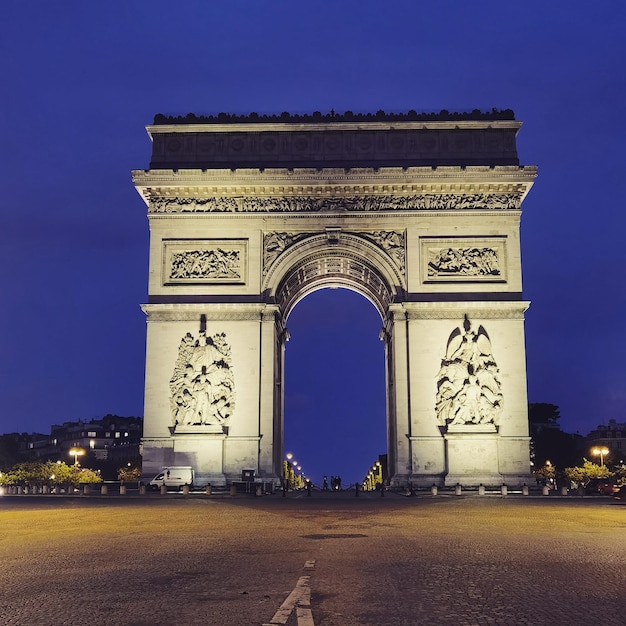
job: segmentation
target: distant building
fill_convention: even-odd
[[[604,458],[611,464],[623,463],[626,459],[626,422],[618,423],[615,419],[610,419],[607,425],[599,425],[586,436],[587,452],[588,455],[594,447],[606,447],[611,451]]]
[[[71,449],[80,449],[86,454],[99,461],[108,461],[114,463],[124,463],[137,460],[140,455],[140,443],[143,427],[143,420],[139,417],[124,417],[107,415],[102,418],[88,421],[65,422],[60,425],[52,425],[50,435],[35,434],[19,436],[19,449],[31,458],[46,460],[62,460],[68,462],[72,460]]]

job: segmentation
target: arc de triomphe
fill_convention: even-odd
[[[519,230],[522,203],[536,176],[536,166],[519,166],[515,137],[521,125],[509,111],[465,114],[343,115],[215,117],[157,118],[148,131],[153,143],[150,169],[133,171],[134,184],[148,206],[150,249],[148,303],[143,306],[147,321],[143,470],[145,477],[168,465],[193,465],[199,483],[219,484],[240,478],[242,469],[253,469],[267,481],[280,477],[283,446],[283,359],[287,317],[297,301],[316,289],[333,285],[355,290],[370,300],[381,314],[386,358],[388,464],[392,485],[521,484],[530,475],[524,332],[524,313]]]

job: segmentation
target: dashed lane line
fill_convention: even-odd
[[[294,588],[276,612],[270,622],[261,626],[274,626],[286,624],[290,616],[295,610],[297,619],[297,626],[315,626],[310,606],[310,575],[304,575],[299,578]],[[310,560],[305,562],[304,569],[310,571],[314,569],[315,564],[315,560]]]

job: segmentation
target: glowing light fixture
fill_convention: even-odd
[[[74,456],[74,465],[78,465],[78,456],[81,456],[85,454],[84,450],[77,448],[72,448],[69,450],[69,454]]]
[[[601,467],[605,466],[604,465],[604,456],[608,455],[610,450],[606,447],[602,446],[603,447],[594,447],[591,451],[594,456],[600,456],[601,463]]]

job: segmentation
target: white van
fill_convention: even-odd
[[[186,485],[192,488],[194,480],[194,472],[192,466],[173,466],[166,467],[149,482],[149,488],[154,491],[159,490],[164,485],[169,489],[176,489],[180,490]]]

